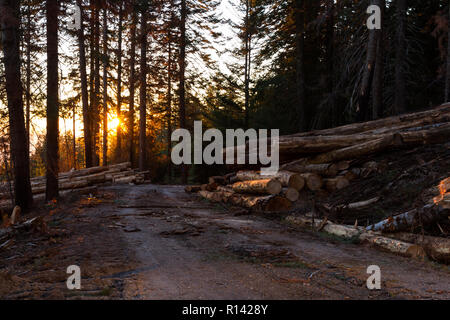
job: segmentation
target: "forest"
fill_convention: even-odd
[[[443,1],[345,1],[272,1],[268,0],[204,1],[191,0],[175,1],[29,1],[2,1],[2,58],[4,62],[0,67],[0,95],[2,143],[2,179],[15,179],[16,202],[26,208],[31,201],[28,178],[47,174],[47,199],[57,197],[57,173],[75,169],[130,161],[134,167],[149,171],[153,181],[182,182],[201,180],[205,168],[174,168],[170,163],[171,133],[176,128],[192,129],[193,120],[202,120],[210,128],[279,128],[283,135],[332,127],[364,120],[371,120],[428,108],[448,100],[450,88],[450,60],[447,56],[448,28],[448,4]],[[381,29],[368,30],[366,8],[372,3],[381,7]]]
[[[0,298],[74,298],[73,288],[65,282],[67,266],[80,266],[89,288],[80,293],[80,298],[107,297],[122,299],[206,297],[211,298],[330,298],[334,299],[449,298],[448,267],[435,268],[450,261],[450,4],[439,0],[0,0]],[[224,137],[229,129],[256,132],[279,130],[279,137],[244,138],[243,145],[219,149],[233,152],[242,146],[245,159],[252,157],[256,145],[272,142],[266,156],[279,156],[279,171],[266,176],[257,164],[175,164],[173,133],[183,128],[194,136],[200,120],[203,131],[217,128]],[[365,286],[367,261],[381,264],[389,278],[379,292]],[[382,250],[357,249],[357,244]],[[388,287],[399,278],[398,287]]]

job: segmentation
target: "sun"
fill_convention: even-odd
[[[119,118],[117,117],[113,117],[115,118],[110,119],[108,124],[109,128],[112,128],[110,129],[115,130],[120,126],[121,122]]]

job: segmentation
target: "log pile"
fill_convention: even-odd
[[[325,193],[332,193],[347,188],[354,180],[363,179],[374,173],[382,171],[378,163],[372,161],[368,158],[391,149],[401,148],[407,150],[420,145],[443,143],[450,141],[450,104],[446,104],[431,110],[362,123],[352,124],[336,128],[309,132],[280,137],[280,158],[282,162],[279,173],[272,176],[262,176],[258,171],[248,170],[255,166],[232,166],[239,171],[222,177],[211,177],[208,185],[200,186],[190,186],[186,188],[186,192],[197,192],[201,191],[216,192],[218,186],[228,186],[227,194],[232,193],[237,197],[278,195],[287,198],[293,203],[300,197],[296,195],[308,190],[319,197]],[[250,153],[258,151],[249,148],[255,143],[246,142],[245,151],[248,159]],[[270,151],[270,139],[258,141],[257,146],[261,143],[266,143]],[[216,198],[222,198],[212,196],[203,192],[203,197]],[[237,156],[238,147],[233,152]]]
[[[119,184],[126,184],[130,183],[139,184],[144,183],[146,172],[139,172],[131,169],[131,162],[125,162],[104,167],[100,166],[65,172],[59,174],[59,185],[60,195],[65,195],[72,192],[83,193],[90,193],[95,190],[96,186],[106,183]],[[39,200],[44,199],[46,190],[46,177],[37,177],[31,179],[32,192],[35,200]],[[11,206],[10,195],[7,191],[0,193],[0,208],[7,208]],[[0,185],[0,190],[8,190],[7,182]]]
[[[211,177],[208,185],[187,187],[186,192],[199,192],[200,196],[212,201],[235,205],[258,211],[286,211],[303,205],[304,201],[296,203],[299,199],[308,201],[314,199],[313,206],[319,210],[321,218],[329,216],[323,212],[343,214],[352,211],[370,210],[373,205],[384,200],[379,194],[369,195],[366,200],[327,207],[323,200],[330,195],[340,196],[348,188],[349,192],[354,192],[353,183],[364,184],[364,179],[374,178],[387,172],[387,163],[373,161],[388,152],[401,149],[405,156],[424,145],[447,145],[450,140],[450,104],[445,104],[431,110],[362,123],[357,123],[335,128],[279,137],[280,145],[279,149],[281,165],[278,174],[270,176],[262,175],[254,169],[264,165],[230,165],[226,168],[235,172],[222,177]],[[440,185],[434,188],[434,197],[429,204],[389,218],[365,227],[342,226],[318,219],[321,229],[349,238],[357,235],[360,240],[397,253],[415,256],[423,256],[423,248],[429,257],[450,262],[450,247],[448,239],[435,237],[431,240],[423,240],[406,241],[405,237],[393,240],[396,234],[407,231],[418,230],[418,226],[434,225],[444,218],[445,222],[450,214],[450,178],[442,181]],[[272,142],[269,139],[255,143],[246,142],[245,148],[233,148],[236,157],[238,150],[245,150],[247,160],[252,152],[258,152],[249,147],[266,143],[268,151]],[[274,203],[269,208],[264,206],[271,201]]]

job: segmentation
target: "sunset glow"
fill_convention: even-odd
[[[108,131],[111,132],[111,131],[116,132],[118,127],[121,125],[121,121],[120,120],[117,116],[114,115],[113,117],[108,119]]]

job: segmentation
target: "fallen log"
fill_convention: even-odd
[[[448,264],[450,263],[450,239],[446,238],[427,236],[417,234],[409,233],[403,233],[399,233],[391,234],[386,234],[387,237],[403,241],[420,245],[424,248],[426,253],[428,257],[435,261],[443,263]]]
[[[382,138],[386,136],[386,134],[377,135],[363,134],[354,134],[352,135],[342,135],[320,136],[288,137],[290,136],[280,137],[279,142],[279,150],[280,154],[292,154],[297,155],[306,154],[321,153],[343,148]]]
[[[237,193],[262,194],[266,194],[275,195],[279,194],[282,190],[282,186],[281,182],[276,179],[266,179],[262,180],[242,181],[236,183],[232,185],[232,189]]]
[[[298,201],[300,195],[298,191],[296,189],[292,188],[283,188],[282,193],[282,195],[292,202],[294,202]]]
[[[345,148],[332,151],[327,153],[321,154],[309,160],[309,163],[313,163],[317,164],[324,163],[337,162],[335,161],[354,159],[371,154],[383,151],[390,147],[402,145],[402,139],[399,134],[395,134],[379,139],[359,144]]]
[[[19,220],[21,212],[21,207],[19,206],[15,206],[11,215],[10,220],[10,225],[15,225],[18,220]]]
[[[314,219],[314,223],[311,218],[301,217],[293,217],[291,216],[286,218],[286,221],[293,224],[312,227],[316,230],[319,229],[336,236],[350,240],[356,240],[369,243],[375,246],[396,254],[417,258],[423,258],[425,255],[425,251],[421,246],[389,238],[383,237],[375,233],[364,231],[364,228],[336,224],[320,219]]]
[[[280,181],[283,187],[288,187],[293,188],[300,191],[304,188],[305,184],[305,180],[300,174],[292,172],[286,171],[279,171],[277,174],[268,176],[262,175],[258,172],[254,171],[239,171],[236,175],[239,181],[265,180],[266,179],[276,179]]]
[[[218,202],[227,203],[235,206],[239,206],[250,209],[257,212],[281,212],[290,210],[292,206],[292,202],[285,198],[281,196],[276,195],[264,196],[260,197],[221,191],[212,192],[206,191],[200,191],[199,194],[206,199],[214,202]]]
[[[329,221],[325,221],[321,219],[315,219],[309,218],[302,216],[288,216],[285,220],[289,223],[305,227],[311,227],[317,230],[320,227],[324,231],[330,234],[338,236],[347,239],[354,239],[359,237],[362,232],[364,232],[362,228],[354,227],[355,226],[350,226],[335,224]]]
[[[437,121],[441,122],[441,116],[447,116],[450,112],[450,104],[444,104],[433,109],[420,112],[391,117],[367,122],[350,124],[334,128],[314,131],[291,135],[291,136],[296,137],[316,135],[344,135],[360,133],[383,128],[391,127],[395,125],[407,124],[417,126],[417,123],[412,123],[416,120],[420,120],[422,124],[428,122],[433,123],[433,119],[437,119]]]
[[[193,185],[191,186],[186,186],[185,188],[185,192],[188,193],[196,193],[202,190],[202,186],[198,185]]]
[[[380,200],[380,197],[376,197],[368,200],[362,201],[361,201],[344,205],[338,206],[339,209],[344,209],[357,210],[366,208],[376,203]]]
[[[358,178],[360,174],[360,171],[355,171],[359,168],[355,168],[351,170],[345,170],[341,172],[339,176],[343,177],[349,181],[350,182]],[[358,174],[354,173],[357,172],[358,172]]]
[[[211,176],[213,177],[209,177],[209,183],[216,183],[218,185],[227,185],[229,179],[228,179],[224,176]]]
[[[429,204],[420,209],[415,209],[405,213],[389,218],[377,223],[367,227],[368,232],[369,231],[394,232],[403,231],[416,226],[423,225],[427,225],[440,220],[441,219],[448,216],[450,213],[449,207],[443,206],[439,204]]]
[[[323,185],[323,179],[318,175],[314,173],[304,173],[300,175],[305,179],[306,185],[310,191],[317,191],[321,189]]]
[[[116,184],[125,184],[134,183],[136,180],[136,176],[134,175],[130,176],[127,176],[118,178],[114,178],[113,183]]]
[[[390,252],[405,256],[416,258],[423,258],[427,255],[423,247],[418,245],[405,242],[369,233],[364,233],[360,235],[360,240],[363,242],[367,242],[377,247],[381,248]]]
[[[450,123],[446,123],[438,127],[426,130],[416,131],[401,132],[400,134],[404,143],[404,144],[411,145],[430,144],[443,143],[448,141],[450,136]]]
[[[83,188],[89,186],[89,182],[85,180],[78,180],[80,181],[68,182],[64,182],[60,184],[59,185],[59,190],[78,189]],[[46,192],[46,186],[44,185],[43,186],[33,187],[31,192],[35,195],[36,194],[41,194]]]
[[[325,179],[324,184],[325,182],[326,189],[331,192],[332,192],[343,189],[349,186],[350,184],[349,180],[344,177],[340,176],[335,178],[329,179]]]
[[[218,184],[214,183],[210,183],[208,184],[204,184],[200,186],[201,188],[201,190],[206,191],[212,191],[210,192],[217,190],[218,186]]]
[[[299,173],[314,173],[322,176],[333,177],[337,175],[339,170],[337,164],[302,164],[303,160],[298,160],[281,166],[281,170],[285,170],[294,172]]]

